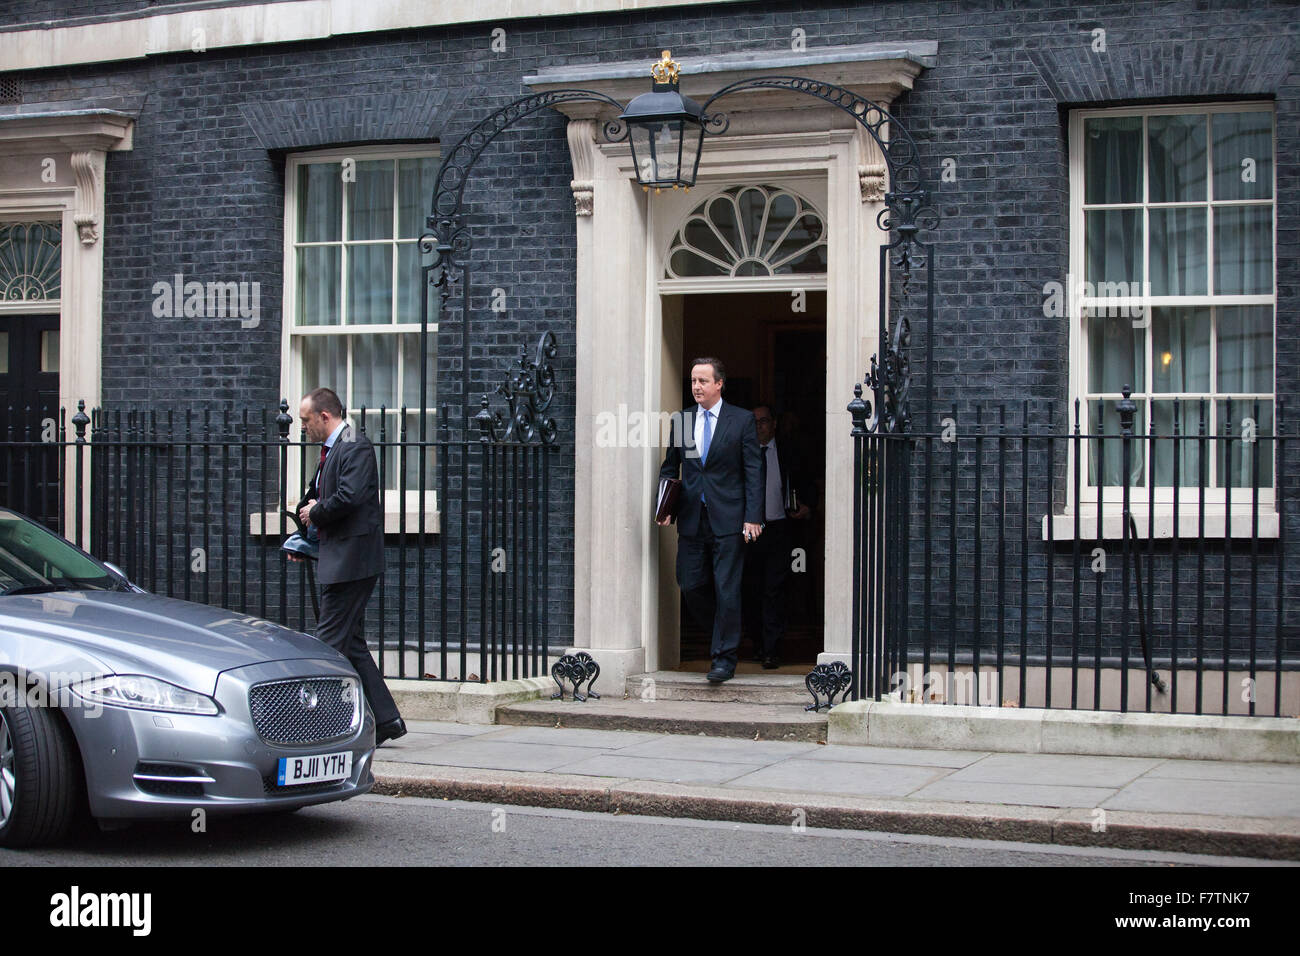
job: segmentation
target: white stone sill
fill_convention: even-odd
[[[1175,537],[1172,503],[1157,503],[1154,521],[1154,535],[1150,534],[1148,506],[1144,503],[1135,503],[1130,507],[1137,526],[1137,539],[1171,539]],[[1073,541],[1075,537],[1075,512],[1069,509],[1063,514],[1042,516],[1042,540],[1048,540],[1048,523],[1050,519],[1053,539],[1057,541]],[[1200,534],[1201,517],[1198,504],[1180,504],[1177,538],[1182,539],[1196,539]],[[1232,505],[1231,538],[1249,540],[1252,536],[1253,517],[1250,501]],[[1123,539],[1122,505],[1118,502],[1105,504],[1100,536],[1102,540],[1119,540]],[[1226,514],[1222,504],[1207,504],[1204,517],[1204,534],[1207,540],[1221,539],[1225,537]],[[1279,516],[1271,502],[1267,506],[1261,501],[1258,513],[1258,538],[1275,539],[1279,537]],[[1097,506],[1082,506],[1079,512],[1079,541],[1097,541]]]
[[[419,535],[419,511],[407,511],[404,516],[399,511],[385,511],[384,520],[384,534],[389,535],[401,534],[403,517],[405,518],[405,533]],[[249,535],[281,537],[281,515],[277,512],[249,514]],[[425,536],[440,534],[440,511],[430,509],[425,511]],[[296,527],[286,517],[287,534],[292,534]]]

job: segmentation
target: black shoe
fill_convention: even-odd
[[[781,665],[780,660],[772,655],[763,659],[762,664],[763,669],[778,669]]]
[[[402,737],[407,733],[407,729],[402,719],[399,717],[392,720],[376,726],[376,747],[381,746],[386,741]]]
[[[715,665],[706,675],[706,679],[711,683],[721,683],[731,679],[734,675],[734,669],[728,669],[723,666]]]

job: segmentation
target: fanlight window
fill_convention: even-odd
[[[0,223],[0,298],[4,301],[47,301],[60,299],[61,259],[61,230],[58,221],[50,222]]]
[[[759,277],[795,274],[824,274],[827,270],[827,249],[825,220],[819,212],[795,194],[774,186],[736,186],[703,202],[695,208],[675,237],[668,254],[666,278],[725,277]]]

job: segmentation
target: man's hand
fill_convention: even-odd
[[[299,518],[305,527],[311,524],[309,516],[311,510],[318,502],[314,499],[307,502],[299,511]]]
[[[288,561],[295,563],[303,563],[308,560],[292,552],[288,552],[286,554]]]
[[[806,504],[800,504],[798,508],[793,512],[789,513],[791,518],[800,519],[805,519],[812,513]]]
[[[672,517],[666,517],[663,519],[655,521],[660,526],[669,526],[672,521]]]
[[[762,531],[762,525],[757,523],[750,523],[746,522],[743,527],[744,531],[744,536],[746,541],[755,541],[760,535]]]

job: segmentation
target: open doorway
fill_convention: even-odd
[[[824,525],[826,352],[826,295],[824,291],[689,294],[681,297],[681,342],[679,358],[681,398],[677,408],[693,405],[689,387],[690,361],[696,357],[713,356],[722,360],[728,373],[722,400],[749,410],[768,404],[776,418],[776,441],[782,457],[798,461],[800,477],[799,499],[810,507],[807,519],[790,522],[791,571],[785,582],[785,632],[779,648],[780,669],[767,673],[808,673],[823,648],[824,613],[823,602],[825,535]],[[683,670],[707,670],[710,662],[710,635],[691,618],[683,604],[680,611],[680,665]],[[762,629],[761,600],[751,582],[745,601],[739,672],[761,672],[757,639]]]

